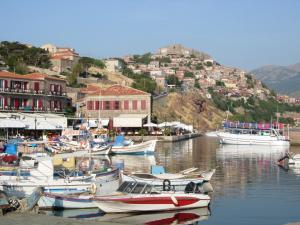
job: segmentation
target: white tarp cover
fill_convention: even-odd
[[[131,114],[125,115],[127,114],[117,117],[113,118],[113,127],[142,127],[142,119],[146,117],[148,115],[144,115],[138,114],[137,115]]]

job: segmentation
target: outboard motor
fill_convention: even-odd
[[[290,156],[287,152],[285,155],[286,156],[284,156],[277,161],[277,165],[285,169],[289,168],[288,167],[288,163]]]

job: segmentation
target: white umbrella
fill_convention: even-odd
[[[173,126],[173,124],[169,122],[164,122],[157,125],[159,126],[157,127],[161,128],[165,127],[169,127]]]
[[[6,119],[1,119],[0,122],[0,128],[25,128],[26,125],[20,121],[12,119],[8,119],[8,118]]]
[[[158,127],[158,125],[154,123],[150,122],[151,123],[147,123],[142,126],[144,127]]]

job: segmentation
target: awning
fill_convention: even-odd
[[[144,127],[157,127],[158,125],[154,123],[150,122],[151,123],[147,123],[142,126]]]
[[[8,119],[1,119],[0,122],[0,128],[25,128],[26,125],[22,122],[18,120],[10,119],[6,118]]]
[[[54,122],[49,122],[44,120],[40,121],[37,120],[36,122],[34,121],[28,121],[24,122],[26,125],[26,129],[31,130],[59,130],[63,130],[63,127],[60,125],[52,123]]]
[[[147,114],[123,114],[118,117],[113,118],[113,127],[142,127],[142,120],[148,116]]]

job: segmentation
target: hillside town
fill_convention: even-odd
[[[143,55],[132,55],[99,60],[104,65],[99,67],[97,63],[87,64],[75,77],[75,85],[71,85],[69,78],[73,73],[74,69],[83,57],[78,54],[73,47],[59,47],[52,44],[46,44],[39,47],[44,51],[43,55],[49,54],[50,66],[47,68],[42,68],[36,65],[28,65],[30,73],[22,75],[8,71],[8,66],[1,60],[2,70],[0,74],[0,86],[1,90],[0,103],[1,114],[14,112],[21,113],[31,112],[38,113],[52,113],[59,114],[72,113],[74,118],[88,118],[95,121],[101,117],[107,126],[110,119],[114,121],[115,127],[124,127],[126,123],[128,127],[143,127],[143,123],[151,122],[153,109],[152,104],[153,99],[164,97],[173,92],[185,93],[186,92],[195,91],[203,97],[204,101],[213,101],[216,94],[230,100],[247,102],[249,98],[254,96],[259,99],[266,100],[271,96],[280,103],[299,104],[299,99],[283,95],[275,95],[261,82],[255,79],[252,75],[241,69],[222,65],[216,61],[208,54],[192,49],[187,48],[179,44],[172,45],[158,49],[156,53],[147,53]],[[143,76],[155,82],[155,87],[147,93],[143,88],[133,88],[134,79],[123,72],[127,71],[135,77]],[[283,113],[284,117],[291,117],[298,123],[300,118],[299,113]],[[220,109],[230,111],[230,104]],[[128,119],[136,122],[132,124],[124,122]],[[31,44],[26,47],[32,48]]]
[[[118,1],[80,0],[72,1],[2,0],[1,4],[0,61],[0,225],[47,225],[51,224],[80,225],[174,225],[185,224],[300,225],[299,203],[300,199],[300,28],[300,0],[283,1],[208,1],[140,1],[126,0]]]

